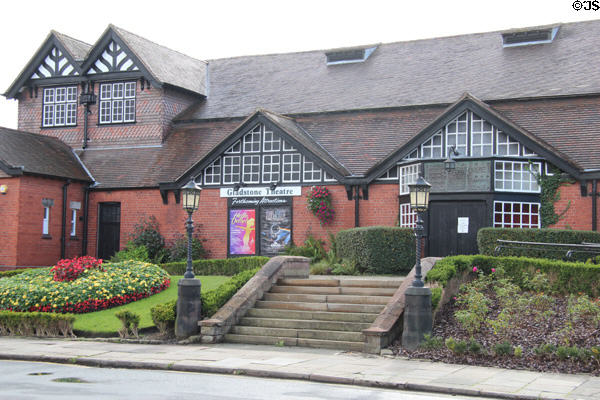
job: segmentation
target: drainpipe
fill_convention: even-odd
[[[61,259],[65,259],[66,247],[66,243],[65,239],[66,231],[67,195],[67,188],[70,184],[72,180],[68,179],[62,187],[62,211],[61,234]]]
[[[90,189],[89,184],[83,188],[84,193],[83,216],[83,228],[82,243],[81,256],[87,255],[88,231],[88,225],[89,203],[89,193]]]
[[[89,109],[89,105],[87,102],[84,107],[84,121],[83,144],[82,148],[84,149],[87,147],[88,137],[88,116],[90,112]]]
[[[595,179],[592,182],[592,231],[597,231],[597,195],[598,197],[597,188],[597,180]]]
[[[360,225],[359,218],[359,214],[360,188],[357,184],[357,186],[355,186],[355,227],[359,227]]]

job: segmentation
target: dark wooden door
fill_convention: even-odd
[[[120,203],[114,203],[100,203],[99,208],[98,246],[98,258],[105,259],[109,259],[119,250],[120,238]]]
[[[477,231],[481,228],[489,225],[486,201],[440,201],[438,202],[431,202],[428,221],[428,256],[442,256],[464,254],[474,254],[478,253],[477,242]]]

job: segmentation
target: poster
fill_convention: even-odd
[[[261,255],[275,255],[281,253],[286,246],[291,243],[291,207],[261,207],[260,246]]]
[[[235,255],[252,255],[256,254],[256,234],[255,230],[256,218],[256,213],[255,209],[229,209],[229,221],[230,241],[229,239],[230,254]]]
[[[457,228],[457,233],[469,233],[469,217],[458,217]]]

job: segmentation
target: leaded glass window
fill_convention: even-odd
[[[223,184],[234,184],[240,182],[240,156],[223,156]]]
[[[453,147],[458,152],[460,156],[468,156],[467,149],[467,113],[465,112],[460,116],[453,121],[446,125],[445,129],[446,133],[446,145],[447,149]]]
[[[524,202],[494,201],[494,227],[507,228],[540,228],[539,203]]]
[[[541,163],[534,163],[511,161],[495,161],[495,190],[500,191],[523,192],[529,192],[540,193],[540,187],[536,177],[541,171]]]
[[[442,137],[442,132],[440,131],[435,134],[428,140],[422,144],[421,148],[422,158],[443,158]]]
[[[298,153],[291,153],[289,154],[283,154],[283,182],[300,182],[301,159],[301,155]]]
[[[471,124],[471,155],[474,157],[485,157],[493,155],[493,128],[491,124],[473,113]]]
[[[77,86],[69,86],[67,87],[45,88],[43,94],[43,106],[42,127],[67,126],[75,126],[77,114]]]

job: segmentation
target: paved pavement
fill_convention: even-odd
[[[332,350],[269,346],[227,344],[205,345],[165,345],[118,343],[104,341],[0,337],[0,359],[43,361],[110,367],[156,369],[180,371],[222,373],[358,385],[497,398],[526,399],[600,399],[600,377],[534,372],[449,364],[444,363],[367,355],[360,353],[345,353]]]

